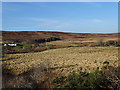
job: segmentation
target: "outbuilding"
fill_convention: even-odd
[[[7,43],[9,44],[4,44],[4,46],[17,46],[17,44],[13,44]]]

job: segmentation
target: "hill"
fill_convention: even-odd
[[[80,39],[87,38],[101,38],[99,37],[104,38],[113,38],[118,37],[118,33],[106,34],[99,34],[85,33],[71,33],[59,32],[55,32],[41,31],[1,31],[2,35],[2,38],[3,42],[10,42],[12,40],[20,40],[21,42],[30,43],[34,41],[36,39],[45,39],[51,37],[55,37],[65,40],[72,40],[70,39],[74,40],[80,38],[78,39],[82,38]]]

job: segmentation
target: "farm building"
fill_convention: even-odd
[[[4,46],[17,46],[17,44],[13,44],[7,43],[9,44],[4,44]]]

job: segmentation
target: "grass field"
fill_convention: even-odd
[[[25,37],[29,39],[27,39],[21,40],[18,44],[21,46],[11,47],[5,47],[4,45],[3,52],[3,58],[1,57],[2,68],[3,82],[3,88],[21,88],[19,87],[26,88],[53,88],[57,85],[58,89],[60,86],[58,85],[61,85],[61,87],[65,87],[67,84],[67,87],[75,87],[73,86],[80,87],[95,87],[99,86],[99,88],[105,87],[109,88],[113,87],[114,88],[118,88],[120,82],[119,79],[119,69],[118,62],[119,64],[118,58],[119,60],[118,54],[119,42],[116,37],[112,33],[110,36],[104,35],[93,35],[89,34],[84,35],[84,34],[79,35],[77,34],[73,35],[71,34],[67,34],[63,35],[61,34],[59,38],[61,39],[59,40],[47,42],[48,41],[40,43],[44,40],[36,37],[34,39],[27,36]],[[36,41],[36,40],[41,42],[33,42]],[[30,42],[25,41],[24,40],[28,40]],[[86,86],[86,82],[87,84],[89,86]],[[73,83],[78,82],[75,84]],[[47,37],[48,38],[52,36]],[[14,38],[13,41],[15,41]],[[8,40],[9,41],[12,39]],[[8,43],[10,42],[5,42]],[[98,83],[97,85],[95,84]]]
[[[20,74],[29,70],[35,67],[37,67],[41,65],[42,64],[47,67],[49,68],[50,67],[54,69],[52,70],[59,70],[63,73],[67,74],[73,72],[73,71],[77,72],[81,69],[80,68],[84,71],[90,72],[94,70],[95,68],[100,67],[100,69],[103,65],[104,60],[105,61],[109,61],[112,66],[116,67],[118,63],[118,47],[108,46],[110,47],[72,47],[66,48],[52,49],[41,52],[33,53],[14,54],[8,54],[7,56],[8,60],[6,62],[5,59],[2,63],[6,66],[4,67],[11,70],[13,74]]]

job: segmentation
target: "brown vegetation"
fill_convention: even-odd
[[[91,76],[83,78],[84,83],[85,85],[85,82],[89,85],[86,81],[87,81],[87,78],[96,79],[92,76],[94,76],[92,72],[93,72],[98,66],[99,70],[103,70],[102,67],[103,63],[111,66],[105,66],[104,73],[105,81],[106,79],[111,83],[109,87],[113,89],[119,86],[119,82],[118,78],[120,78],[116,72],[120,72],[115,68],[118,67],[118,45],[119,47],[118,40],[118,35],[117,33],[111,34],[100,34],[78,33],[74,33],[52,32],[30,31],[10,32],[6,31],[2,31],[2,35],[3,43],[18,43],[21,45],[14,47],[7,46],[9,47],[4,46],[3,53],[5,53],[4,58],[2,58],[3,70],[3,88],[51,88],[55,87],[51,84],[51,81],[57,77],[64,75],[65,77],[73,72],[77,73],[80,71],[87,73],[90,73],[90,75]],[[50,40],[51,37],[54,37],[60,39],[58,40]],[[66,81],[67,79],[63,80]],[[117,47],[114,46],[116,45]],[[105,85],[101,86],[102,87]]]
[[[83,33],[71,33],[57,32],[51,32],[37,31],[15,31],[17,32],[11,31],[0,31],[2,32],[2,36],[3,42],[7,42],[5,41],[10,42],[13,40],[19,40],[20,42],[27,43],[31,43],[36,39],[41,39],[46,38],[44,39],[51,37],[56,37],[62,39],[68,39],[66,40],[81,38],[83,39],[83,37],[86,38],[97,38],[101,37],[103,38],[112,37],[110,38],[114,37],[118,37],[118,34],[117,33],[109,34],[97,34]]]

